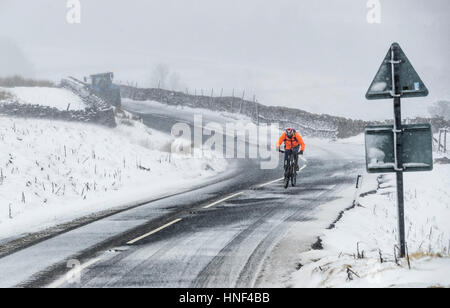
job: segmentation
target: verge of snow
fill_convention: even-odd
[[[345,144],[352,144],[365,145],[365,134],[360,134],[356,136],[343,139],[337,139],[336,143]]]
[[[291,276],[294,287],[450,287],[450,223],[450,165],[436,165],[432,172],[405,173],[405,216],[406,234],[410,257],[411,269],[409,269],[406,259],[395,262],[394,247],[397,243],[397,217],[395,175],[382,176],[377,194],[369,194],[359,200],[360,206],[346,212],[334,229],[323,231],[321,237],[323,250],[312,250],[300,255],[301,268]],[[376,182],[371,174],[365,179]]]

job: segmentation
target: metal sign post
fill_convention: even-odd
[[[400,97],[394,97],[394,110],[395,122],[394,127],[396,138],[396,142],[395,146],[396,150],[395,156],[396,154],[397,170],[396,174],[397,182],[397,189],[398,211],[398,229],[399,235],[400,253],[400,257],[405,257],[406,253],[405,227],[404,218],[404,196],[403,177],[403,173],[402,148],[402,135],[401,112],[401,101]]]
[[[401,111],[401,97],[419,97],[428,95],[428,90],[409,61],[399,45],[395,42],[391,46],[365,97],[370,100],[379,99],[393,98],[394,114],[394,124],[391,135],[393,138],[393,147],[386,152],[392,151],[394,153],[382,153],[382,162],[372,158],[369,152],[374,150],[380,152],[377,146],[378,140],[373,141],[373,135],[384,138],[381,143],[386,143],[386,128],[382,129],[379,127],[368,127],[366,130],[366,152],[368,172],[376,172],[382,170],[396,173],[397,183],[398,227],[400,257],[405,257],[406,253],[406,247],[404,213],[404,203],[403,172],[409,167],[415,167],[414,171],[426,171],[433,167],[431,158],[431,163],[409,162],[404,165],[404,146],[403,142],[406,126],[402,126]],[[388,156],[393,156],[394,163],[387,163],[383,160]],[[422,156],[415,153],[420,150],[416,148],[407,154],[411,156]],[[420,132],[410,132],[414,136],[420,136]],[[370,140],[367,134],[370,130],[372,135]],[[431,133],[429,139],[431,142]]]
[[[391,63],[393,88],[394,106],[394,130],[396,171],[397,188],[398,220],[398,230],[400,250],[400,257],[404,258],[406,254],[405,224],[404,219],[404,198],[403,175],[402,146],[402,130],[401,107],[401,93],[399,88],[400,84],[400,77],[398,71],[398,65],[402,62],[395,59],[395,49],[393,44],[391,47]]]

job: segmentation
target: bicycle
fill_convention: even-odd
[[[288,150],[288,155],[287,162],[285,168],[284,181],[284,185],[285,189],[287,189],[289,185],[290,181],[293,188],[296,186],[297,178],[297,173],[295,160],[293,156],[294,156],[292,150]],[[286,150],[280,150],[282,149],[278,150],[282,153],[286,153]]]

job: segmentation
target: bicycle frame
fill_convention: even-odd
[[[289,184],[290,181],[292,185],[294,188],[296,184],[297,175],[295,163],[295,159],[293,159],[294,154],[293,154],[292,150],[280,150],[282,149],[278,150],[282,153],[284,153],[288,152],[287,159],[284,160],[285,168],[285,177],[284,184],[286,189],[288,188]]]

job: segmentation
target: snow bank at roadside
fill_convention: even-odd
[[[29,232],[33,232],[98,211],[126,205],[132,201],[143,200],[169,192],[175,191],[198,184],[207,178],[225,170],[227,164],[225,160],[214,157],[212,153],[201,158],[195,158],[170,153],[172,137],[149,129],[140,122],[129,120],[119,122],[118,128],[112,129],[87,124],[0,117],[0,140],[2,147],[0,154],[0,240]]]
[[[365,134],[360,134],[359,135],[352,137],[343,139],[339,139],[335,142],[342,144],[352,144],[365,145]]]
[[[65,89],[58,88],[38,87],[16,87],[14,88],[0,88],[0,91],[5,92],[13,96],[19,103],[24,104],[46,106],[55,108],[59,110],[82,110],[87,107],[80,97]]]
[[[406,260],[395,261],[394,248],[397,242],[397,214],[394,176],[388,175],[379,178],[380,185],[377,193],[368,195],[360,199],[360,206],[346,212],[334,229],[324,231],[321,236],[323,250],[314,250],[301,254],[300,263],[304,266],[292,276],[294,287],[450,287],[450,257],[449,253],[450,235],[450,165],[436,165],[433,172],[405,174],[405,197],[406,233],[411,265],[410,270]],[[373,182],[377,179],[368,175],[365,180]]]

